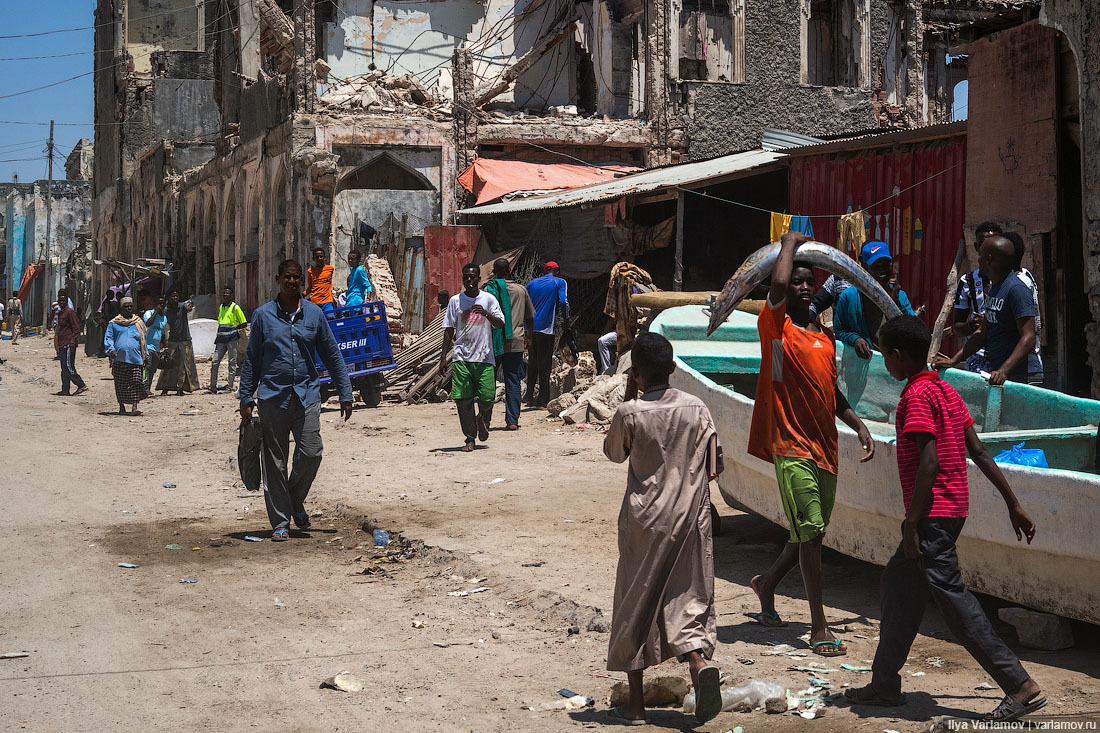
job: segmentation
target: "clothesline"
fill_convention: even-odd
[[[854,211],[869,211],[899,196],[904,193],[956,168],[960,165],[965,164],[966,160],[964,159],[958,162],[884,198],[865,207],[860,207]],[[677,186],[678,191],[695,194],[702,197],[770,214],[773,210],[713,195],[706,192]],[[839,218],[854,212],[845,212],[838,214],[826,214],[804,215],[808,218]]]

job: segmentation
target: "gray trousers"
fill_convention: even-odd
[[[962,580],[955,544],[965,522],[965,518],[924,518],[918,524],[918,533],[922,555],[921,559],[908,559],[900,545],[884,570],[881,583],[881,612],[880,639],[873,663],[872,684],[878,693],[896,696],[901,692],[900,671],[905,664],[912,644],[917,634],[929,597],[935,602],[948,629],[1007,695],[1013,692],[1029,679],[1018,658],[996,634],[985,612]]]
[[[152,383],[160,362],[160,353],[157,351],[149,351],[147,354],[147,360],[145,366],[145,373],[144,386],[146,394],[152,394]]]
[[[280,408],[272,401],[260,400],[258,408],[262,440],[262,460],[266,507],[272,529],[289,528],[292,514],[304,512],[304,502],[318,471],[322,458],[322,442],[320,432],[320,401],[305,407],[295,394],[286,408]],[[292,434],[294,439],[293,469],[287,474],[290,461],[289,438]]]
[[[238,343],[240,339],[234,339],[228,342],[215,344],[215,352],[212,359],[210,381],[209,386],[211,390],[216,389],[219,369],[223,357],[228,356],[228,387],[231,392],[234,388],[237,370]]]

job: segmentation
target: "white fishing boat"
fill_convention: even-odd
[[[1017,541],[1000,495],[972,462],[969,467],[970,515],[958,544],[964,577],[973,589],[1039,610],[1100,624],[1100,532],[1094,524],[1100,499],[1100,479],[1096,467],[1100,403],[1015,383],[992,388],[981,376],[949,369],[943,377],[959,391],[976,423],[979,434],[993,455],[1020,442],[1044,450],[1050,469],[1005,465],[1001,467],[1027,513],[1038,528],[1032,545]],[[670,383],[703,399],[711,411],[724,448],[726,469],[718,481],[726,502],[785,525],[773,466],[746,453],[760,356],[755,314],[737,311],[708,338],[706,334],[709,314],[702,306],[684,306],[663,311],[650,328],[672,341],[678,365]],[[838,421],[840,465],[836,502],[824,544],[849,556],[884,565],[898,545],[903,512],[892,417],[903,385],[888,375],[879,354],[866,362],[838,343],[839,386],[875,437],[876,453],[871,463],[859,464],[862,451],[854,432]]]

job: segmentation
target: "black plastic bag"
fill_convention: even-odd
[[[262,483],[261,458],[262,435],[258,417],[253,417],[250,422],[241,425],[238,447],[238,463],[241,479],[248,491],[259,491]]]

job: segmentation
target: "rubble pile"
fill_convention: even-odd
[[[388,324],[391,336],[400,335],[403,331],[402,316],[403,312],[399,294],[388,261],[384,258],[372,254],[367,256],[366,268],[377,299],[381,300],[385,305]]]
[[[596,374],[595,358],[591,352],[581,352],[575,365],[561,364],[551,373],[551,400],[548,406],[550,414],[561,417],[566,424],[589,422],[603,424],[608,423],[625,396],[626,373],[610,376]]]
[[[421,111],[430,110],[441,115],[451,115],[452,106],[450,100],[437,98],[411,74],[394,75],[377,70],[336,82],[317,100],[322,107],[347,111],[358,109],[377,112],[398,112],[413,109]]]

